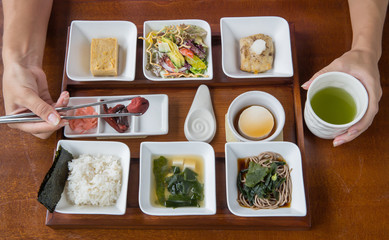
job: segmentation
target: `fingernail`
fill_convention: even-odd
[[[48,121],[55,126],[59,124],[60,120],[54,113],[51,113],[48,117]]]
[[[356,135],[358,132],[359,131],[355,129],[353,130],[352,130],[348,132],[348,136]]]
[[[63,103],[64,104],[66,105],[68,103],[69,99],[69,93],[67,92],[64,94]]]
[[[305,84],[301,85],[302,88],[305,88],[307,85],[307,83],[303,83]]]
[[[336,147],[345,143],[345,141],[343,140],[337,140],[339,141],[334,141],[333,146]]]
[[[62,127],[63,127],[67,125],[69,125],[68,121],[61,121],[59,125],[57,126]]]

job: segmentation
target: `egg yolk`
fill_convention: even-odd
[[[274,126],[274,120],[273,116],[268,109],[261,106],[251,106],[243,111],[239,117],[238,123],[239,129],[244,136],[245,137],[260,139],[264,138],[268,136],[272,130]]]

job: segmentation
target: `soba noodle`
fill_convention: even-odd
[[[272,193],[270,198],[260,198],[256,194],[252,206],[249,202],[239,190],[239,195],[238,200],[239,204],[245,207],[256,209],[274,209],[283,206],[291,201],[292,185],[291,186],[290,172],[289,168],[286,164],[277,166],[276,172],[278,176],[286,179],[279,187],[276,191],[278,192],[278,200]],[[277,153],[271,152],[264,152],[256,156],[245,158],[245,166],[248,166],[249,162],[251,161],[261,165],[263,167],[270,168],[272,163],[277,161],[279,162],[284,160],[281,155]],[[241,184],[245,183],[246,179],[245,174],[240,180]]]

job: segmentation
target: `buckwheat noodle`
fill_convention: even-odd
[[[255,197],[252,207],[242,193],[239,192],[238,203],[243,206],[254,209],[273,209],[278,208],[286,204],[291,201],[291,196],[292,188],[290,176],[290,172],[289,168],[286,163],[285,165],[278,166],[276,172],[278,176],[286,178],[285,180],[280,186],[277,191],[279,192],[279,198],[278,200],[273,196],[268,199],[264,198],[259,198],[256,194]],[[257,163],[264,167],[270,167],[271,163],[277,161],[282,161],[283,157],[279,154],[274,152],[264,152],[256,156],[249,157],[245,159],[245,165],[247,166],[250,161]],[[243,179],[240,179],[241,183],[244,183],[246,179],[243,176]]]

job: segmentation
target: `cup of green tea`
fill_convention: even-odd
[[[305,122],[309,130],[315,135],[321,138],[328,139],[332,139],[341,134],[345,133],[347,129],[359,121],[364,115],[368,106],[368,95],[366,89],[360,81],[351,75],[341,72],[327,72],[317,77],[311,84],[308,90],[304,113]]]

